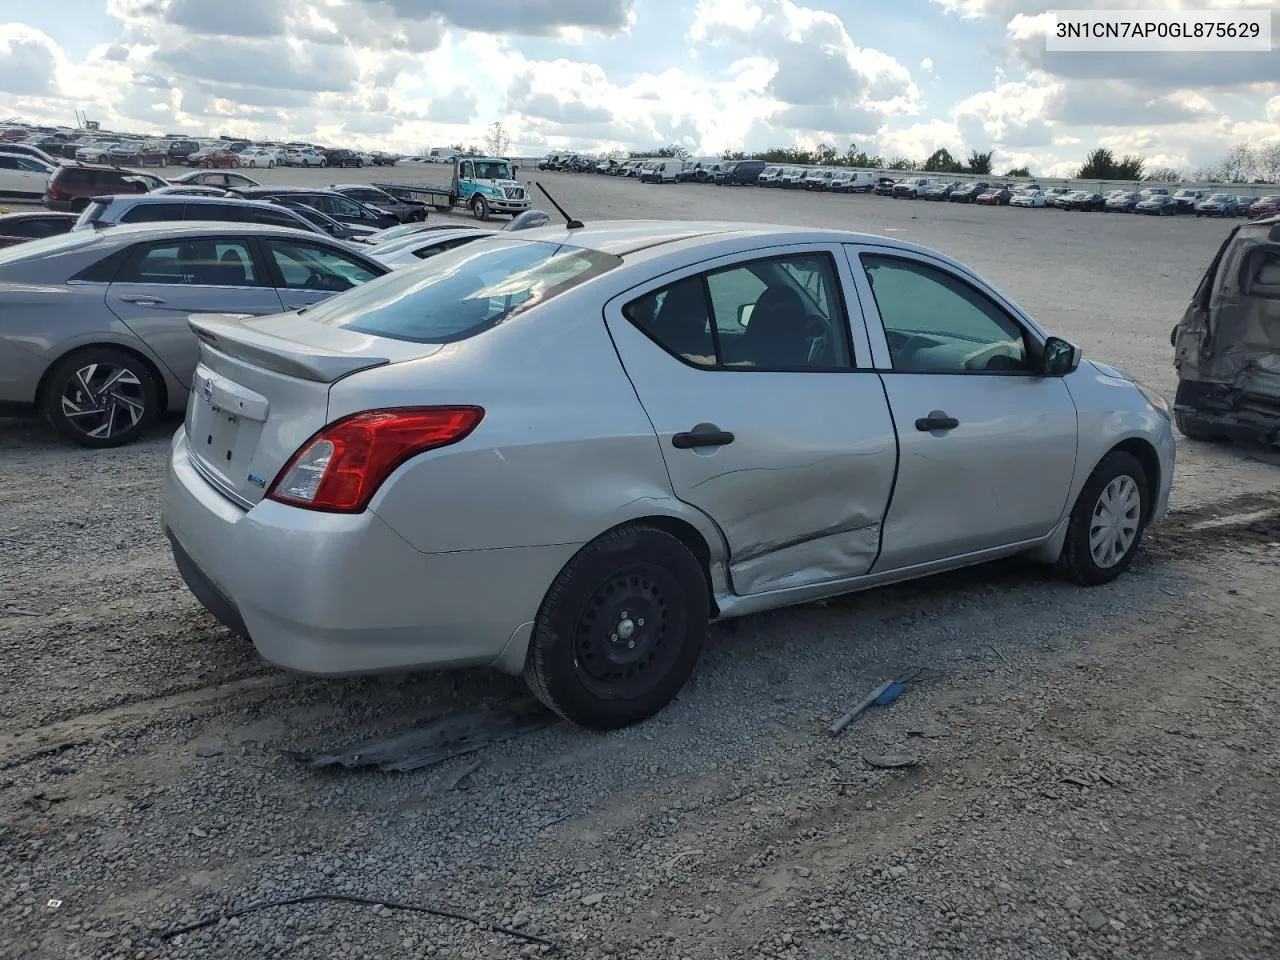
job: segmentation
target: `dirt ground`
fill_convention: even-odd
[[[1017,560],[717,626],[695,681],[653,722],[604,736],[556,723],[413,772],[310,767],[300,757],[474,711],[480,737],[525,696],[517,680],[485,672],[321,682],[277,672],[205,614],[177,577],[158,526],[157,485],[172,421],[135,447],[95,453],[64,445],[41,423],[0,420],[0,786],[0,958],[502,958],[551,954],[584,958],[1181,958],[1280,957],[1280,742],[1274,734],[1280,715],[1280,487],[1274,455],[1181,441],[1172,517],[1150,534],[1131,572],[1106,588],[1077,589]],[[921,241],[972,265],[1051,328],[1172,395],[1168,332],[1229,224],[706,188],[650,187],[587,175],[539,177],[576,216],[764,219],[843,226]],[[883,680],[921,670],[904,695],[832,738],[827,725]],[[397,168],[343,177],[402,182],[443,173]],[[329,183],[334,171],[269,171],[263,178]],[[188,933],[181,926],[244,910]],[[276,904],[311,894],[347,898]]]

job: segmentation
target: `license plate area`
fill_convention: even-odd
[[[188,447],[209,479],[235,497],[253,502],[262,495],[262,485],[251,480],[251,464],[264,425],[261,421],[237,412],[245,407],[232,389],[206,391],[202,380],[197,376],[198,388],[189,400],[187,429]],[[227,399],[238,408],[233,411],[223,404]]]

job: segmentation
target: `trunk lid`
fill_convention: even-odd
[[[205,478],[225,495],[247,509],[261,500],[279,471],[301,445],[328,422],[328,393],[333,382],[359,371],[430,355],[441,349],[440,345],[393,340],[311,322],[295,312],[264,317],[206,314],[190,317],[189,324],[200,341],[200,358],[193,380],[184,427],[194,463]]]

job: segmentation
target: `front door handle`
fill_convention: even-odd
[[[922,432],[949,431],[959,427],[959,421],[942,410],[934,410],[926,417],[919,418],[915,422],[916,429]]]
[[[699,447],[710,447],[727,445],[733,442],[735,438],[733,433],[722,430],[715,424],[705,423],[699,423],[690,431],[673,434],[671,441],[674,448],[681,449],[689,449]]]
[[[160,298],[142,295],[127,295],[119,297],[122,301],[142,306],[148,306],[163,305],[166,301]]]

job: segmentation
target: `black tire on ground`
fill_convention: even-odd
[[[477,194],[472,200],[470,205],[473,215],[477,220],[486,221],[489,217],[489,209],[487,201],[483,196]]]
[[[43,411],[52,424],[63,436],[86,447],[103,448],[120,446],[134,441],[158,415],[159,395],[158,386],[150,368],[136,355],[118,348],[102,346],[78,350],[61,359],[54,367],[45,384],[40,400]],[[83,378],[77,376],[84,370],[93,370]],[[110,383],[116,370],[123,374]],[[86,412],[74,415],[77,406]],[[102,410],[100,415],[91,414],[90,410]]]
[[[1200,441],[1208,441],[1214,439],[1212,432],[1188,417],[1181,411],[1175,409],[1174,414],[1175,424],[1180,433],[1189,439]]]
[[[1124,451],[1113,451],[1104,457],[1087,480],[1072,510],[1066,538],[1058,564],[1059,571],[1067,578],[1082,585],[1100,585],[1114,580],[1128,569],[1140,544],[1151,507],[1151,493],[1146,472],[1136,457]],[[1108,522],[1107,516],[1095,517],[1102,509],[1102,496],[1117,482],[1122,485],[1126,478],[1135,485],[1139,500],[1135,515],[1129,514],[1119,518],[1121,523],[1136,523],[1132,541],[1119,557],[1105,566],[1099,563],[1091,548],[1091,536],[1094,530]]]
[[[524,672],[525,683],[544,704],[570,721],[597,730],[617,729],[646,719],[670,703],[691,676],[705,642],[710,606],[707,583],[701,564],[677,537],[646,524],[616,528],[583,547],[556,577],[539,610]]]

